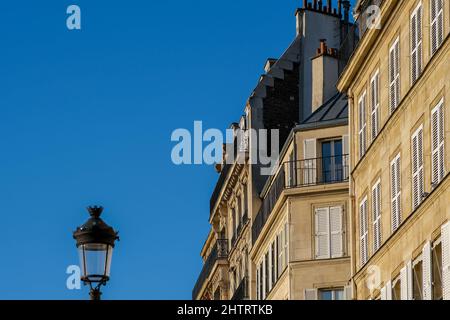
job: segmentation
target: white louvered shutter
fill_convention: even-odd
[[[344,292],[345,300],[353,300],[353,287],[351,285],[344,287]]]
[[[422,69],[422,5],[421,2],[411,15],[411,83],[415,83],[419,77],[421,73]]]
[[[443,297],[444,300],[450,300],[450,222],[445,224],[442,228],[441,232],[442,242],[442,275]]]
[[[445,155],[444,150],[445,146],[444,109],[444,103],[442,99],[437,106],[432,110],[431,121],[432,153],[432,182],[434,186],[437,186],[443,179],[445,175]]]
[[[372,142],[377,137],[379,130],[379,76],[379,72],[377,71],[373,78],[372,78],[370,86],[371,106],[371,136]]]
[[[407,282],[407,300],[413,300],[413,276],[412,261],[408,261],[407,266],[406,264]]]
[[[431,23],[430,34],[431,51],[431,55],[434,55],[442,44],[444,37],[444,27],[443,4],[443,0],[431,0],[430,3],[431,7],[430,12],[431,17],[430,18]]]
[[[423,154],[423,127],[421,126],[414,134],[412,138],[412,206],[414,211],[421,203],[423,198],[424,192],[424,177]]]
[[[305,300],[318,300],[318,290],[316,289],[305,289],[304,292],[304,296]]]
[[[317,159],[316,161],[317,155],[316,146],[317,144],[316,139],[309,139],[304,141],[304,148],[305,162],[303,176],[305,186],[306,185],[315,184],[317,180]]]
[[[400,276],[400,284],[401,296],[401,300],[408,300],[408,279],[407,268],[405,265],[405,267],[401,269]]]
[[[380,297],[381,295],[381,300],[387,300],[386,286],[385,286],[381,288]]]
[[[378,181],[375,185],[372,190],[372,202],[373,224],[373,244],[374,252],[378,251],[381,246],[382,238],[381,221],[381,181]]]
[[[344,175],[343,176],[344,180],[348,180],[350,171],[350,146],[349,135],[344,135],[342,136],[343,148],[343,171]]]
[[[339,258],[344,256],[344,238],[343,207],[330,207],[330,220],[331,254],[331,258]]]
[[[359,155],[361,159],[365,154],[367,149],[367,127],[366,106],[366,97],[367,95],[365,91],[361,97],[360,96],[359,103]]]
[[[330,258],[330,223],[329,219],[330,215],[329,212],[329,208],[319,208],[321,209],[316,209],[315,214],[315,226],[316,234],[315,239],[316,255],[316,259],[326,259]]]
[[[386,285],[386,300],[392,300],[392,282],[390,281],[388,281]]]
[[[389,97],[389,101],[390,109],[391,113],[396,109],[399,103],[400,99],[400,48],[399,39],[398,37],[390,49],[389,56]]]
[[[392,232],[395,232],[401,224],[401,168],[400,170],[401,162],[400,153],[391,163],[391,220]]]
[[[423,282],[423,300],[432,300],[432,269],[431,246],[431,242],[427,242],[424,247],[422,251],[422,266],[423,272],[422,276]]]
[[[360,260],[361,266],[363,266],[367,263],[368,259],[368,218],[367,197],[361,202],[360,207],[360,222],[359,220],[360,226]]]

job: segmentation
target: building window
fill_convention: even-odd
[[[373,225],[373,242],[374,252],[378,251],[381,246],[382,238],[382,231],[381,208],[381,179],[375,185],[372,190],[372,203]]]
[[[359,108],[359,155],[361,159],[365,154],[367,149],[367,129],[366,108],[366,92],[364,92],[360,98],[358,104]]]
[[[391,224],[393,234],[397,230],[401,223],[401,161],[400,154],[398,154],[391,163]]]
[[[273,242],[271,246],[271,277],[272,287],[274,287],[277,280],[277,270],[276,272],[277,265],[277,261],[276,263],[277,256],[275,242]]]
[[[389,80],[390,88],[389,92],[390,110],[392,114],[395,110],[399,104],[400,100],[400,47],[399,38],[397,38],[390,49],[389,54]]]
[[[412,14],[411,17],[411,79],[411,83],[414,84],[419,77],[422,71],[422,3],[419,4]]]
[[[430,17],[431,25],[430,31],[431,45],[431,55],[434,55],[442,44],[444,37],[444,29],[443,6],[443,0],[430,0],[430,9],[431,19]]]
[[[288,257],[288,252],[289,234],[288,223],[285,223],[284,228],[284,244],[283,249],[284,253],[284,267],[286,268],[288,265],[289,260]]]
[[[432,292],[433,300],[443,300],[443,293],[442,270],[443,263],[442,258],[442,243],[439,239],[433,246],[432,251]]]
[[[322,259],[339,258],[344,256],[344,232],[343,209],[340,205],[336,207],[331,207],[317,208],[315,211],[315,243],[316,259]]]
[[[339,140],[325,141],[321,143],[322,149],[322,174],[321,181],[327,183],[338,182],[343,181],[344,172],[343,171],[343,148],[342,139],[337,139]]]
[[[265,292],[264,297],[267,297],[267,295],[270,291],[271,290],[270,277],[270,265],[269,252],[267,252],[265,256],[265,280],[264,278],[265,286]]]
[[[413,264],[413,298],[415,300],[423,300],[423,262],[422,258],[418,258]]]
[[[317,143],[316,139],[309,139],[304,141],[304,161],[302,170],[303,172],[303,185],[312,185],[316,183],[317,179]]]
[[[376,71],[375,75],[372,77],[370,85],[371,105],[371,134],[372,142],[376,138],[379,132],[379,108],[380,100],[379,93],[380,95],[379,84],[379,71]]]
[[[432,111],[431,117],[432,155],[432,184],[434,189],[444,178],[445,174],[445,131],[444,102],[443,98],[436,107]]]
[[[345,300],[344,293],[344,288],[340,288],[338,289],[320,289],[318,293],[319,300]]]
[[[401,290],[401,277],[399,276],[398,278],[393,281],[392,286],[392,300],[401,300]]]
[[[424,194],[424,174],[423,151],[423,125],[412,135],[412,181],[412,204],[413,210],[417,209],[423,200]]]
[[[367,205],[368,201],[366,196],[363,201],[360,204],[360,217],[359,221],[360,227],[360,262],[361,266],[363,266],[367,263],[368,259],[368,207]]]

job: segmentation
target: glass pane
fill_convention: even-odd
[[[319,296],[320,300],[331,300],[333,299],[333,295],[331,290],[323,290],[319,291]]]
[[[335,300],[344,300],[344,290],[342,289],[337,289],[339,290],[335,290]]]
[[[82,271],[82,276],[94,282],[101,281],[103,276],[109,276],[110,272],[111,263],[112,257],[112,248],[105,244],[87,244],[79,247],[79,251],[81,267]]]
[[[323,143],[322,144],[322,173],[321,177],[322,182],[330,182],[332,178],[331,172],[332,164],[331,160],[332,153],[332,149],[331,142],[325,142]]]
[[[413,296],[414,300],[423,300],[423,272],[422,261],[420,261],[414,266],[413,273]]]
[[[437,244],[433,250],[432,261],[432,266],[433,288],[433,300],[442,300],[443,296],[442,287],[442,248],[441,244]]]

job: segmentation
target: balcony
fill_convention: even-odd
[[[235,163],[242,164],[246,161],[243,157],[247,158],[249,150],[249,131],[241,131],[235,138],[233,145],[233,150],[234,154],[233,161],[229,157],[225,164],[224,164],[218,180],[215,187],[214,191],[210,199],[210,209],[211,215],[215,213],[213,211],[219,199],[222,190],[226,185],[228,177],[233,168]],[[238,174],[238,172],[233,172],[233,174]],[[237,166],[241,169],[242,169],[242,166]]]
[[[237,241],[240,237],[248,221],[249,221],[248,214],[247,210],[246,210],[243,215],[239,223],[235,234],[233,235],[231,243],[232,248],[234,247]]]
[[[252,240],[254,245],[283,191],[289,189],[331,184],[346,182],[349,178],[349,155],[341,155],[339,156],[310,159],[283,163],[273,181],[263,201],[260,209],[253,223],[252,230]]]
[[[228,255],[228,239],[219,239],[216,243],[211,251],[210,255],[208,257],[205,262],[199,277],[193,289],[192,296],[194,300],[197,298],[204,283],[207,279],[211,273],[215,266],[217,261],[223,259],[227,259]]]
[[[236,290],[231,300],[234,301],[240,301],[249,299],[248,277],[244,277],[239,286]]]

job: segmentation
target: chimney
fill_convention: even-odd
[[[316,110],[337,93],[336,85],[338,78],[338,56],[337,49],[327,47],[325,39],[320,39],[320,46],[317,51],[317,55],[312,60],[312,113]]]
[[[342,3],[342,5],[344,9],[344,22],[348,23],[349,21],[350,6],[350,1],[348,0],[343,0]]]

